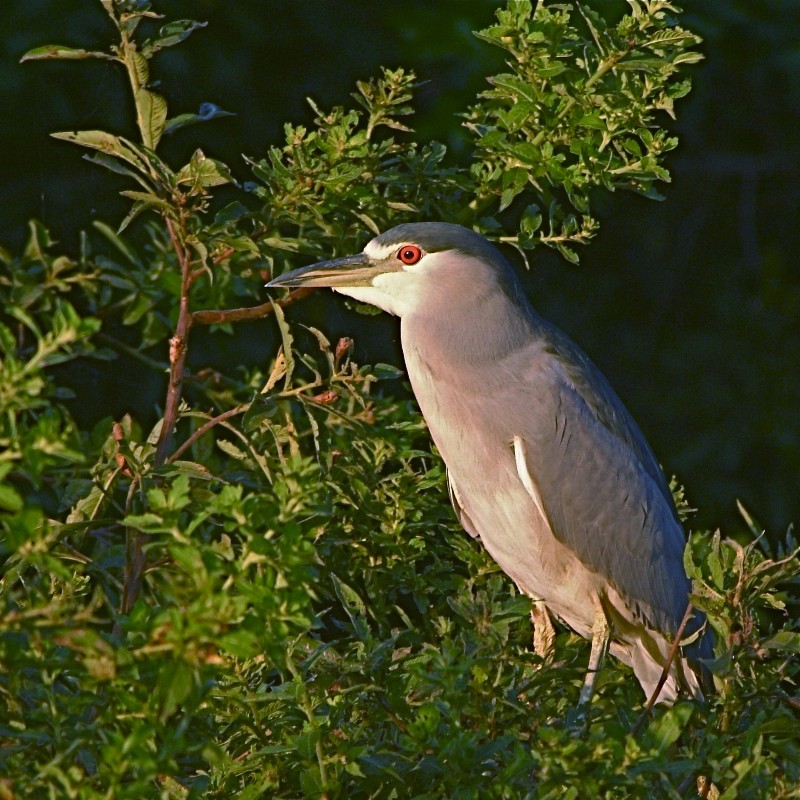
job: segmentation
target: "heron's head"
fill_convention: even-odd
[[[460,300],[478,299],[499,288],[507,292],[513,288],[516,294],[513,272],[500,252],[483,236],[459,225],[447,223],[422,222],[399,225],[372,239],[359,254],[302,267],[273,279],[267,287],[327,287],[401,317],[441,303],[455,304]]]

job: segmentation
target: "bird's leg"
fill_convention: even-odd
[[[534,630],[533,635],[533,644],[534,652],[545,661],[552,656],[554,648],[555,630],[550,619],[549,613],[543,600],[532,600],[531,616]]]
[[[592,628],[592,641],[588,669],[580,695],[578,707],[588,706],[592,697],[598,673],[602,666],[609,640],[609,628],[608,621],[598,599],[595,604],[595,616]]]

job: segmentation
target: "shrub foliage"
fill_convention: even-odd
[[[698,37],[677,25],[678,9],[663,0],[631,0],[628,14],[612,24],[588,7],[511,0],[479,38],[506,51],[508,68],[463,116],[476,145],[470,164],[450,164],[443,144],[416,142],[408,125],[417,78],[401,68],[358,84],[351,108],[314,109],[313,126],[285,125],[285,143],[248,162],[253,175],[240,184],[227,166],[197,149],[185,165],[169,165],[158,152],[163,137],[227,114],[214,106],[170,117],[167,102],[154,88],[150,62],[203,26],[190,20],[164,21],[147,1],[99,0],[117,35],[105,51],[47,44],[22,59],[104,59],[124,69],[133,95],[138,139],[98,130],[53,134],[86,149],[88,160],[125,177],[132,208],[116,229],[97,221],[74,256],[62,255],[37,221],[21,254],[0,251],[0,549],[2,556],[0,646],[0,797],[434,798],[667,797],[798,797],[800,749],[796,616],[797,559],[794,539],[768,545],[748,515],[736,538],[693,532],[685,557],[698,600],[717,632],[716,697],[659,709],[635,726],[644,698],[620,664],[607,666],[585,728],[573,719],[588,648],[570,632],[559,632],[556,663],[538,663],[530,648],[529,605],[479,547],[459,530],[447,503],[444,474],[416,407],[381,387],[401,376],[391,365],[356,366],[349,338],[330,343],[322,330],[287,321],[284,309],[307,291],[264,302],[263,279],[309,260],[355,251],[370,234],[409,219],[455,219],[522,250],[553,246],[571,262],[598,229],[590,203],[594,191],[627,189],[655,198],[657,181],[669,180],[663,157],[677,142],[660,124],[690,87],[682,66],[698,60]],[[116,370],[120,355],[137,359],[165,382],[162,417],[152,429],[128,414],[81,430],[70,415],[64,366],[95,359]],[[273,317],[280,344],[258,367],[188,370],[186,358],[200,325],[231,334],[244,322]]]

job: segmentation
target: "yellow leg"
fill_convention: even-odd
[[[589,704],[593,694],[598,672],[602,667],[609,640],[609,626],[603,610],[598,600],[596,607],[594,622],[592,628],[592,641],[588,669],[581,692],[578,704],[579,708]]]
[[[532,605],[531,616],[533,624],[533,644],[534,652],[540,657],[545,660],[551,658],[554,650],[555,630],[550,619],[549,613],[544,602],[540,600],[533,600]]]

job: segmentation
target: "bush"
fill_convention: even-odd
[[[314,128],[286,125],[285,144],[251,165],[253,181],[237,184],[227,166],[197,150],[186,164],[174,168],[158,154],[162,137],[226,114],[215,106],[169,118],[166,100],[152,89],[150,63],[160,50],[177,45],[200,27],[187,19],[164,23],[146,2],[101,1],[119,36],[107,52],[48,45],[28,53],[25,60],[99,58],[123,65],[133,93],[139,139],[93,130],[54,134],[89,149],[89,160],[127,178],[131,209],[116,231],[97,221],[76,258],[59,255],[45,228],[34,222],[22,254],[1,253],[0,496],[3,565],[0,693],[5,705],[0,752],[2,797],[414,797],[419,798],[676,797],[721,791],[723,797],[796,797],[799,757],[795,606],[790,594],[798,578],[795,540],[769,548],[747,515],[747,546],[708,532],[692,535],[685,557],[698,599],[717,632],[717,697],[658,710],[635,728],[642,697],[623,667],[613,663],[603,673],[585,732],[572,720],[587,654],[583,641],[563,630],[557,640],[558,664],[539,664],[530,650],[529,604],[455,522],[446,500],[445,475],[415,407],[389,388],[401,375],[390,365],[356,366],[347,337],[333,344],[292,305],[308,292],[260,303],[265,278],[308,260],[356,250],[367,234],[416,218],[456,219],[524,252],[548,245],[572,262],[599,227],[590,207],[595,192],[620,188],[653,197],[674,139],[655,120],[690,89],[681,66],[697,60],[697,37],[677,26],[668,2],[631,2],[631,12],[613,25],[588,9],[511,0],[479,38],[506,51],[509,66],[465,115],[476,149],[469,165],[450,163],[443,144],[415,142],[407,125],[417,78],[401,68],[357,85],[356,108],[317,109]],[[68,367],[97,362],[116,372],[122,359],[135,359],[157,376],[168,374],[162,418],[151,431],[129,413],[82,430],[68,412]],[[259,366],[197,370],[187,359],[201,325],[228,333],[264,316],[274,318],[279,344]]]

